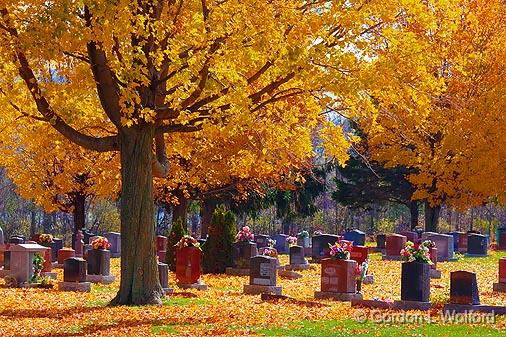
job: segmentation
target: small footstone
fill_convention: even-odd
[[[281,269],[282,270],[278,270],[278,275],[283,278],[293,279],[297,279],[302,278],[302,276],[301,274],[294,271],[289,270],[285,270]]]
[[[380,309],[392,309],[393,307],[393,301],[372,300],[352,300],[351,302],[351,306],[354,307],[377,308]]]
[[[57,279],[57,273],[55,272],[41,272],[41,276],[46,277],[48,277],[55,280]]]
[[[374,282],[374,276],[372,275],[366,275],[362,281],[363,284],[373,284]]]
[[[250,270],[248,267],[247,269],[243,268],[237,268],[227,267],[226,269],[226,273],[227,275],[242,276],[249,276],[250,272]]]
[[[506,306],[500,306],[478,305],[474,305],[452,304],[445,304],[443,310],[443,314],[462,313],[478,312],[487,313],[493,313],[497,315],[506,315]]]
[[[93,283],[110,284],[114,282],[115,280],[115,276],[113,275],[86,275],[86,281],[89,282]]]
[[[405,301],[402,300],[398,301],[394,301],[393,308],[399,310],[418,310],[425,311],[430,310],[431,306],[431,303],[429,302],[409,301]]]
[[[442,275],[441,276],[441,272],[440,270],[432,269],[430,271],[430,278],[435,279],[441,279]]]
[[[272,286],[256,285],[252,285],[246,284],[248,285],[244,285],[243,292],[245,294],[252,294],[254,295],[267,293],[268,294],[281,295],[282,293],[282,287],[280,286]]]
[[[329,299],[339,301],[351,302],[352,301],[358,301],[363,300],[363,295],[360,293],[340,293],[332,292],[316,291],[314,295],[315,299]]]
[[[59,282],[58,285],[58,290],[63,291],[73,291],[86,292],[90,292],[91,290],[91,283],[89,282],[79,282],[81,283],[73,282]]]
[[[494,283],[493,286],[493,291],[498,292],[505,292],[506,294],[506,282],[502,282],[504,283]]]

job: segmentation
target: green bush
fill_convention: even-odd
[[[177,219],[172,225],[171,230],[168,237],[167,249],[165,259],[165,263],[167,263],[171,271],[175,271],[176,267],[176,248],[175,246],[184,235],[187,235],[187,231],[184,227],[181,219]]]
[[[232,246],[235,238],[236,230],[236,219],[233,213],[229,211],[227,211],[223,205],[217,207],[213,214],[209,228],[209,233],[206,242],[203,246],[203,272],[206,273],[216,273],[214,274],[224,273],[227,267],[232,266]]]

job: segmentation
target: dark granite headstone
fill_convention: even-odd
[[[386,247],[386,234],[381,233],[376,235],[376,242],[377,246],[375,246],[379,249],[385,249]]]
[[[454,251],[455,252],[457,252],[459,249],[459,236],[465,233],[462,232],[454,231],[450,232],[447,234],[450,235],[453,237]]]
[[[469,234],[468,237],[468,243],[467,252],[468,254],[477,255],[487,255],[488,249],[487,241],[487,237],[483,235],[479,234]]]
[[[86,282],[86,273],[87,261],[82,258],[72,257],[74,258],[69,258],[64,261],[64,282]]]
[[[56,262],[57,260],[57,251],[63,248],[63,240],[59,238],[53,238],[53,243],[51,247],[52,251],[51,249],[52,262]]]
[[[8,243],[13,244],[21,244],[25,243],[25,238],[21,236],[15,235],[10,237]]]
[[[506,228],[498,228],[496,232],[496,239],[498,250],[506,250]]]
[[[268,235],[258,234],[259,235],[255,235],[255,242],[257,245],[257,247],[258,249],[263,248],[268,246],[268,242],[270,238]]]
[[[292,246],[290,247],[289,256],[289,260],[291,265],[296,265],[305,264],[308,262],[305,260],[304,249],[302,246]]]
[[[333,245],[340,240],[340,236],[336,235],[326,234],[322,234],[320,235],[316,235],[312,237],[312,259],[319,262],[323,258],[329,256],[329,244]]]
[[[406,263],[402,263],[401,288],[401,300],[408,301],[429,302],[430,290],[430,265],[426,263],[408,262]]]
[[[248,241],[241,241],[233,244],[233,264],[235,268],[248,268],[250,261],[249,263],[250,258],[256,256],[258,253],[256,243]]]
[[[250,284],[253,285],[272,286],[276,286],[277,259],[267,256],[261,255],[250,258]]]
[[[110,264],[111,252],[108,250],[94,249],[90,249],[87,253],[87,261],[88,265],[87,266],[89,275],[102,275],[106,276],[110,275]]]
[[[272,235],[272,239],[276,241],[275,246],[276,250],[281,254],[288,254],[288,248],[289,248],[287,243],[286,240],[289,236],[285,234],[277,234],[273,236]]]
[[[463,271],[455,271],[451,272],[450,287],[450,303],[454,304],[475,305],[479,305],[480,303],[477,282],[476,274],[471,272]]]
[[[412,241],[410,242],[416,243],[419,239],[419,235],[417,232],[409,231],[402,231],[399,233],[397,233],[406,237],[407,241]]]
[[[104,233],[104,237],[109,241],[110,245],[109,249],[111,252],[111,257],[119,257],[121,254],[121,234],[117,232],[106,232],[108,233]]]
[[[356,229],[351,231],[344,233],[344,240],[352,241],[354,246],[363,246],[365,245],[366,235],[365,233],[359,230]]]

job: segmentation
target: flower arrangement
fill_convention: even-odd
[[[100,249],[108,249],[111,245],[106,237],[98,236],[91,242],[92,248],[97,250]]]
[[[276,244],[276,240],[274,240],[270,238],[268,239],[267,240],[267,246],[271,248],[273,248]]]
[[[278,257],[278,253],[276,249],[272,247],[262,247],[260,251],[260,255],[263,255],[272,257],[276,258]]]
[[[292,236],[289,236],[286,240],[286,242],[290,245],[288,246],[293,246],[297,245],[297,238]]]
[[[181,249],[187,247],[194,247],[199,249],[200,251],[201,249],[200,244],[196,239],[189,235],[184,235],[176,244],[175,246],[179,249]]]
[[[331,258],[341,260],[347,260],[349,259],[352,248],[352,243],[350,242],[338,241],[333,245],[329,244]]]
[[[407,241],[405,248],[401,250],[400,254],[405,262],[416,262],[423,263],[432,264],[430,257],[430,248],[433,247],[434,243],[428,240],[427,240],[419,244],[417,248],[411,241]]]
[[[40,234],[38,240],[40,244],[45,243],[49,244],[52,243],[53,243],[53,236],[50,234]]]
[[[254,239],[254,235],[251,231],[248,225],[241,228],[241,229],[237,234],[235,238],[236,242],[243,241],[253,241]]]

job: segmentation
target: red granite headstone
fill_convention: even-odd
[[[42,272],[51,272],[52,268],[52,252],[51,248],[48,247],[44,253],[43,259],[44,257],[44,262]]]
[[[200,249],[193,247],[184,247],[184,248],[176,250],[176,276],[178,283],[185,284],[193,284],[198,282],[200,278],[201,274],[201,269],[200,262],[202,253]]]
[[[506,283],[506,257],[503,257],[499,259],[499,282],[502,283]]]
[[[68,248],[64,248],[57,251],[57,260],[58,264],[63,264],[66,259],[73,257],[75,257],[75,250]]]
[[[160,251],[166,251],[167,247],[167,244],[168,240],[166,236],[165,236],[160,235],[156,236],[156,242],[157,252]]]
[[[368,257],[368,248],[364,246],[353,246],[350,255],[350,259],[356,261],[360,266]]]
[[[353,260],[336,260],[327,258],[322,260],[321,279],[321,291],[324,292],[351,293],[356,293],[356,272],[357,262]]]
[[[407,240],[406,236],[398,234],[389,234],[391,235],[387,235],[386,242],[386,255],[389,256],[400,256],[400,251],[405,247]]]
[[[458,248],[459,252],[467,252],[468,241],[468,237],[467,233],[460,233],[458,239]]]

